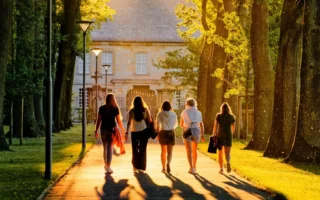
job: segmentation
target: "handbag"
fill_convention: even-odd
[[[154,138],[156,138],[158,134],[156,130],[155,129],[153,120],[152,118],[152,122],[149,122],[147,118],[145,121],[146,121],[147,127],[147,134],[148,138],[156,139]]]
[[[217,153],[218,145],[218,140],[217,136],[211,136],[209,140],[209,143],[207,152],[212,153]]]

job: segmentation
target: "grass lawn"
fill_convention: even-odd
[[[231,165],[234,171],[251,181],[260,188],[270,190],[283,195],[289,199],[301,199],[316,200],[320,199],[320,166],[299,164],[285,164],[281,162],[281,160],[267,158],[263,157],[261,152],[246,150],[241,150],[246,146],[245,142],[238,142],[234,141],[231,153]],[[217,155],[207,153],[207,143],[200,143],[199,147],[200,151],[206,154],[213,159],[217,160]]]
[[[52,180],[50,181],[44,179],[45,159],[45,138],[23,139],[24,145],[22,146],[19,145],[19,139],[13,139],[13,146],[10,146],[11,151],[0,152],[0,199],[36,199],[46,187],[62,174],[83,154],[81,151],[82,146],[81,141],[81,125],[76,125],[72,129],[53,134],[52,163]],[[87,125],[87,150],[96,142],[93,135],[94,125]]]

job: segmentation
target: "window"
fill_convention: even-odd
[[[140,53],[136,54],[136,74],[147,74],[147,54],[145,53]]]
[[[83,100],[82,102],[83,96],[83,90],[81,87],[79,90],[79,108],[82,108],[82,104]],[[86,93],[86,106],[88,109],[88,93]]]
[[[181,91],[179,90],[177,91],[175,91],[175,97],[176,103],[176,107],[178,110],[181,106]]]
[[[86,66],[85,70],[86,74],[89,74],[90,70],[90,55],[88,52],[86,55],[86,64],[85,68]],[[80,57],[77,58],[79,59],[78,65],[78,69],[79,69],[78,71],[81,75],[83,72],[83,59]]]
[[[108,93],[112,93],[112,89],[109,89],[108,87]]]
[[[108,70],[108,74],[113,74],[113,53],[111,52],[103,52],[102,55],[102,65],[107,64],[111,65],[110,66]],[[105,71],[106,71],[104,67],[103,66],[101,71],[103,75],[104,73],[105,75]]]

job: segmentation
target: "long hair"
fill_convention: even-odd
[[[160,109],[159,108],[159,112],[164,111],[168,111],[172,110],[172,107],[170,102],[168,101],[164,101]]]
[[[107,108],[107,109],[112,108],[118,108],[119,110],[119,114],[121,119],[122,119],[122,115],[118,105],[115,97],[114,94],[110,93],[108,95],[107,93],[106,100],[106,104],[105,104]]]
[[[231,108],[227,102],[225,102],[221,105],[220,110],[220,114],[228,114],[233,115]]]
[[[136,96],[133,100],[131,108],[133,110],[134,116],[135,121],[139,122],[140,121],[143,119],[144,119],[144,117],[143,113],[147,110],[148,110],[148,108],[146,104],[140,96]]]

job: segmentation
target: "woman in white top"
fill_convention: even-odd
[[[183,129],[183,131],[188,131],[186,130],[191,129],[191,133],[193,134],[186,138],[184,138],[184,141],[187,153],[187,156],[190,168],[188,172],[193,174],[196,173],[197,151],[197,146],[200,140],[200,135],[202,140],[204,143],[204,125],[202,121],[202,113],[198,110],[197,109],[195,100],[192,98],[188,98],[186,102],[186,106],[185,110],[181,113],[180,124],[180,125]]]
[[[177,121],[177,117],[176,113],[172,111],[172,107],[169,101],[164,101],[158,114],[157,115],[157,127],[158,137],[157,137],[161,146],[161,152],[162,172],[168,171],[166,172],[170,174],[171,170],[170,165],[172,157],[172,151],[173,147],[175,144],[175,133],[174,129],[178,126]],[[166,156],[167,158],[167,165],[166,162]],[[164,167],[166,166],[167,168]]]
[[[146,156],[147,156],[146,152],[148,140],[147,123],[153,122],[148,108],[140,96],[136,96],[133,101],[132,109],[129,112],[129,117],[127,125],[127,131],[126,136],[127,138],[127,134],[131,133],[132,151],[132,163],[134,172],[137,172],[137,170],[141,171],[145,171],[146,169]]]

